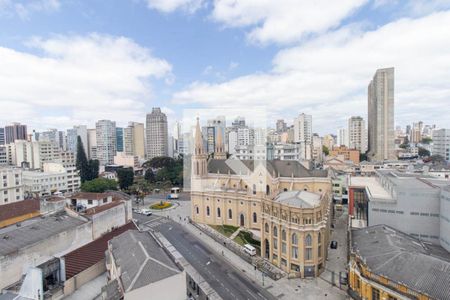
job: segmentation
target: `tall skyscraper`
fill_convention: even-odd
[[[4,145],[5,143],[5,128],[0,127],[0,145]]]
[[[161,108],[153,108],[151,113],[147,114],[146,121],[146,153],[147,159],[149,159],[160,156],[168,156],[168,127],[167,118],[165,114],[161,112]]]
[[[83,146],[85,153],[88,157],[88,144],[87,129],[86,125],[77,125],[79,126],[75,126],[71,129],[67,129],[67,150],[73,152],[75,155],[76,158],[77,150],[77,137],[80,136]]]
[[[344,128],[339,128],[337,132],[337,146],[344,146],[349,147],[349,140],[348,133],[348,129]]]
[[[89,129],[87,130],[88,136],[88,155],[89,159],[97,159],[97,144],[96,129]]]
[[[355,149],[360,151],[360,153],[365,153],[367,149],[366,144],[365,131],[365,123],[363,118],[359,116],[352,116],[348,121],[348,141],[349,139],[348,147],[351,149]]]
[[[101,165],[113,164],[114,160],[114,156],[116,155],[116,124],[114,121],[106,120],[99,120],[96,124],[96,131],[97,153],[97,158]]]
[[[311,145],[312,141],[312,116],[307,114],[301,113],[298,117],[294,119],[294,142],[296,143],[305,142],[305,144],[310,145]]]
[[[14,123],[11,125],[5,126],[5,143],[7,144],[12,143],[16,140],[26,140],[28,139],[27,132],[27,126],[19,123]]]
[[[277,119],[276,126],[276,131],[279,133],[285,132],[287,128],[287,124],[286,123],[283,119],[279,119],[278,121]]]
[[[119,152],[124,152],[124,128],[120,127],[116,127],[116,151]]]
[[[377,70],[368,87],[368,158],[373,161],[379,161],[395,159],[395,146],[394,142],[395,138],[394,119],[394,68],[386,68]]]
[[[135,122],[129,122],[128,126],[124,130],[123,135],[124,133],[124,152],[128,155],[133,156],[137,156],[141,158],[145,158],[145,149],[144,128],[144,124]]]

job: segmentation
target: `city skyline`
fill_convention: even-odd
[[[25,122],[40,132],[49,128],[67,129],[76,124],[84,124],[92,128],[98,119],[116,120],[118,127],[125,127],[129,121],[145,123],[145,114],[153,107],[161,107],[170,122],[181,118],[182,110],[193,107],[216,108],[224,103],[232,107],[247,105],[266,107],[272,119],[292,120],[300,113],[314,115],[315,131],[321,134],[334,133],[336,129],[345,125],[351,111],[367,120],[365,107],[367,82],[374,70],[387,67],[396,67],[396,125],[404,126],[418,119],[447,128],[450,124],[440,111],[450,100],[445,80],[450,68],[444,57],[450,48],[444,28],[450,26],[449,4],[439,2],[416,1],[409,3],[355,0],[340,4],[337,8],[330,4],[319,3],[316,8],[301,3],[293,4],[282,0],[275,8],[269,3],[243,1],[234,6],[224,1],[123,1],[112,11],[99,2],[89,6],[82,2],[65,3],[55,0],[40,0],[34,5],[5,1],[0,7],[0,24],[5,30],[0,39],[0,52],[5,58],[0,67],[1,86],[0,102],[5,110],[15,112],[0,116],[0,123]],[[299,26],[291,26],[297,19],[323,14]],[[130,21],[127,27],[118,26],[113,22],[118,16]],[[292,28],[280,36],[273,33],[273,28]],[[104,77],[102,69],[107,67],[109,75]],[[276,18],[277,14],[283,14],[287,18]]]

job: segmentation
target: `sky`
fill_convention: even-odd
[[[114,119],[120,127],[131,121],[144,122],[146,113],[153,107],[161,107],[172,123],[197,109],[214,111],[265,110],[270,124],[283,117],[290,124],[299,113],[313,114],[313,131],[321,134],[334,133],[353,115],[367,116],[367,86],[378,68],[395,67],[395,123],[402,126],[421,120],[425,123],[450,128],[450,1],[444,0],[341,0],[337,1],[269,0],[65,0],[0,0],[0,126],[17,121],[37,130],[56,128],[63,130],[82,123],[94,128],[96,119]]]

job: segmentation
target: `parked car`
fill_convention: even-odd
[[[150,210],[146,209],[142,209],[141,211],[141,215],[142,214],[146,216],[148,216],[152,215],[152,212]]]
[[[330,248],[333,249],[337,249],[338,245],[338,242],[334,240],[332,242],[331,240]]]
[[[136,208],[134,208],[131,210],[135,213],[140,213],[140,209]]]
[[[256,254],[256,248],[249,244],[245,244],[243,247],[244,251],[251,256],[257,255]]]

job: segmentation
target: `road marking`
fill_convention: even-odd
[[[256,293],[262,298],[267,300],[267,298],[266,298],[259,292]]]
[[[257,299],[251,292],[251,291],[247,289],[248,290],[246,290],[249,295],[255,299]]]

